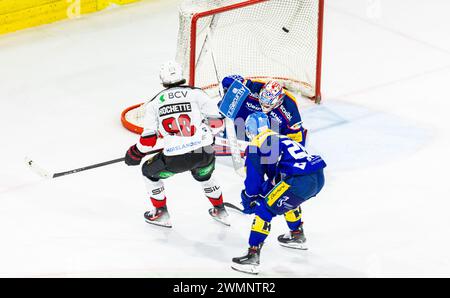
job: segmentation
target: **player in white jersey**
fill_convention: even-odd
[[[216,105],[206,94],[203,90],[185,85],[186,81],[183,77],[181,66],[172,60],[161,66],[160,78],[165,89],[159,93],[151,100],[145,104],[144,130],[138,143],[130,148],[126,154],[125,161],[128,166],[140,165],[142,158],[155,148],[156,143],[164,142],[164,150],[143,163],[142,169],[148,192],[155,210],[144,213],[145,220],[149,223],[167,227],[171,227],[170,218],[167,208],[163,180],[182,172],[191,171],[194,179],[201,183],[205,194],[214,207],[208,210],[212,217],[222,223],[228,225],[227,219],[228,215],[223,204],[223,199],[220,187],[212,176],[215,166],[215,154],[212,145],[214,141],[212,129],[221,129],[223,122]]]

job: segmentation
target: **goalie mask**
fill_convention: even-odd
[[[248,116],[245,122],[245,129],[247,137],[251,140],[261,133],[269,129],[270,128],[270,124],[269,119],[267,115],[261,112],[257,112]]]
[[[162,84],[166,87],[173,85],[183,84],[186,82],[183,76],[182,72],[182,68],[177,62],[173,61],[168,61],[161,66],[160,73],[160,77]]]
[[[284,93],[282,85],[276,81],[270,80],[264,86],[261,90],[259,96],[259,101],[261,106],[264,113],[267,113],[278,107],[282,104],[283,100]]]

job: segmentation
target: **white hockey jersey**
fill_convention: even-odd
[[[213,136],[209,126],[205,123],[205,119],[211,117],[220,117],[217,105],[203,90],[187,86],[179,86],[163,90],[151,100],[145,104],[144,130],[142,134],[142,138],[159,133],[162,137],[164,142],[164,155],[169,156],[179,155],[213,144]],[[153,149],[138,143],[138,149],[142,152],[148,152]]]

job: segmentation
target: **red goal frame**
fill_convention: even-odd
[[[265,2],[271,0],[249,0],[231,5],[197,13],[192,16],[190,41],[191,47],[190,52],[189,83],[191,86],[195,86],[196,51],[197,49],[196,41],[197,33],[197,27],[198,21],[202,18],[249,6]],[[322,63],[323,32],[324,8],[324,0],[319,0],[318,32],[316,71],[316,76],[315,95],[313,99],[316,103],[320,103],[321,99],[321,85]],[[284,79],[290,80],[287,78],[281,78]]]

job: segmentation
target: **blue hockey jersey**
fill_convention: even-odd
[[[267,114],[271,122],[275,121],[278,125],[278,130],[276,127],[272,127],[275,131],[292,139],[305,146],[306,132],[302,125],[302,121],[296,100],[293,95],[286,93],[283,99],[283,103],[277,108]],[[262,108],[259,102],[259,92],[264,86],[266,82],[255,80],[245,80],[244,85],[251,91],[251,95],[247,97],[236,116],[244,121],[245,121],[250,114],[257,112],[261,112]],[[244,136],[241,134],[237,134],[241,140]]]
[[[302,145],[285,136],[280,135],[269,129],[255,137],[251,143],[247,148],[247,156],[245,164],[247,173],[245,181],[245,191],[250,196],[265,196],[272,188],[275,184],[288,177],[299,175],[307,175],[318,171],[326,167],[324,160],[319,155],[310,155]],[[264,176],[267,176],[267,181]]]

